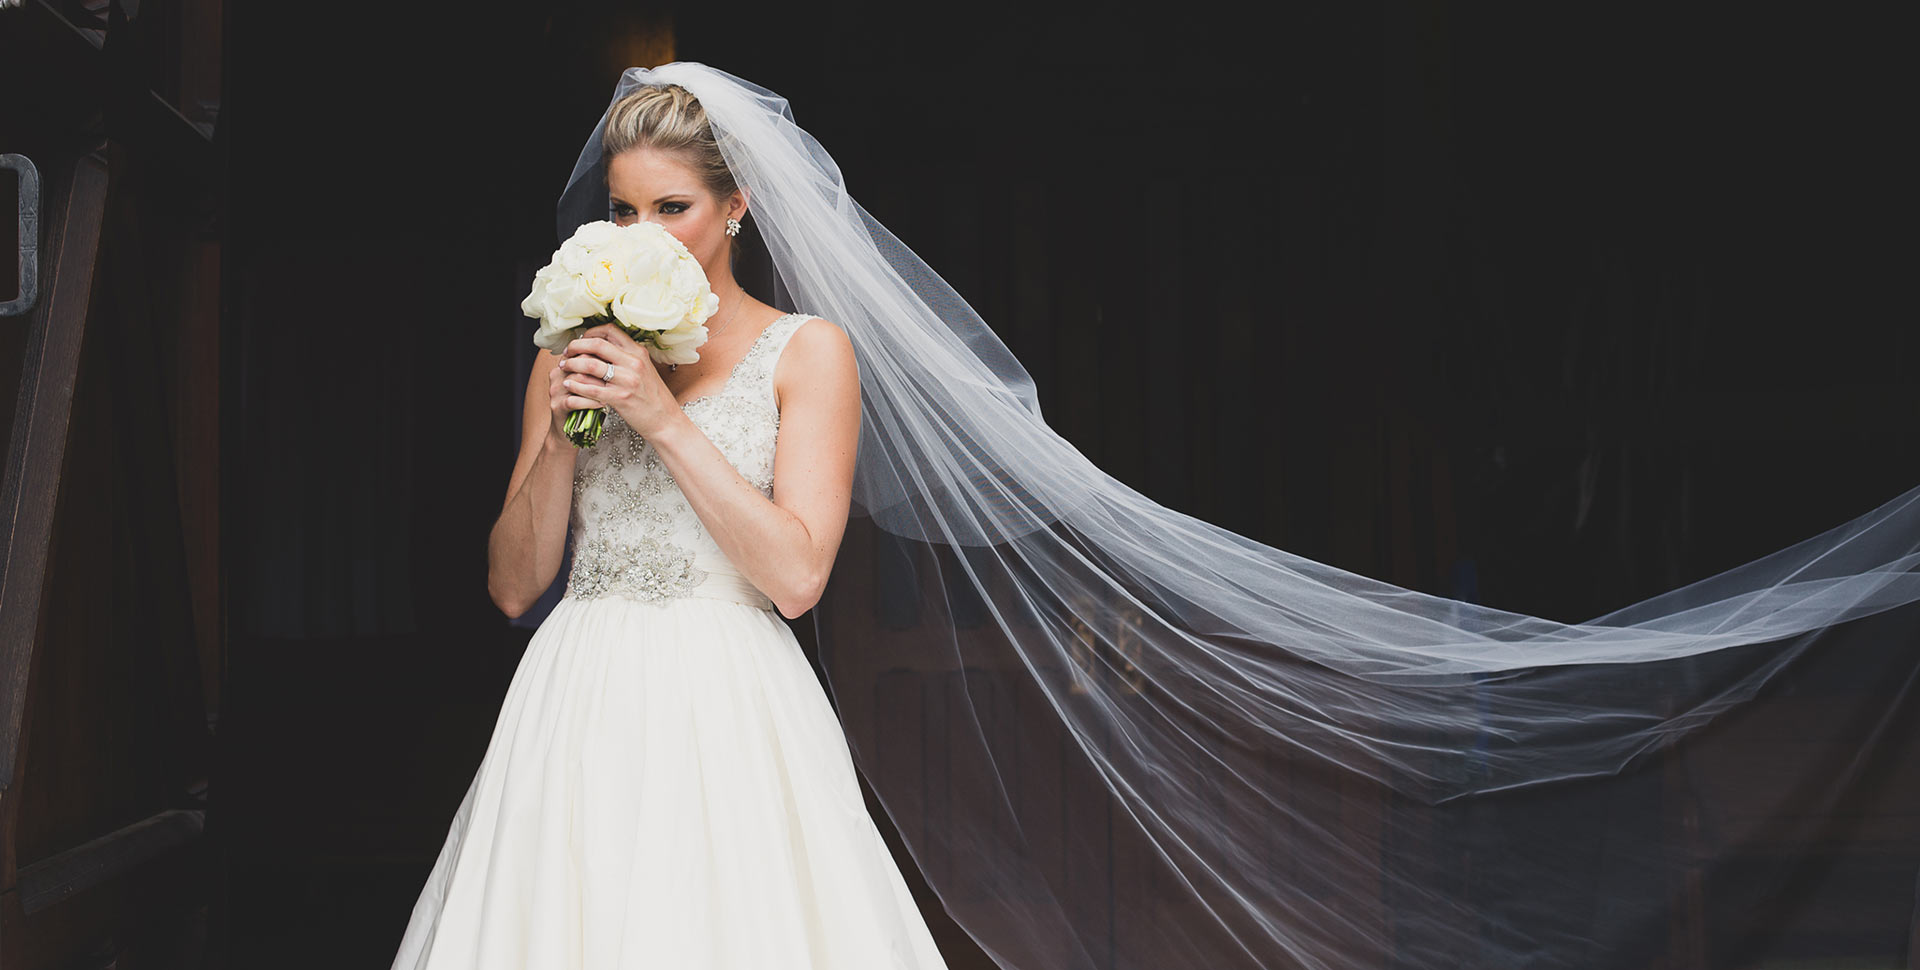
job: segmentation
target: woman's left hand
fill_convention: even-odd
[[[617,412],[634,431],[643,437],[654,434],[680,415],[679,403],[660,378],[657,368],[646,350],[616,323],[606,323],[592,327],[569,343],[559,367],[567,371],[566,380],[572,393],[602,402],[611,410]],[[609,363],[615,368],[611,383],[604,379]]]

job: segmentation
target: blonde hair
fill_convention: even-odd
[[[739,186],[721,153],[703,107],[690,91],[676,84],[642,86],[619,100],[609,111],[602,143],[608,159],[634,148],[648,148],[674,153],[690,165],[716,199],[726,200]]]

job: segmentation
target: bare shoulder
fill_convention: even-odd
[[[788,346],[809,357],[844,355],[848,364],[853,362],[853,349],[849,336],[838,324],[821,317],[811,317],[800,324],[789,339]]]
[[[858,387],[858,367],[852,342],[843,328],[826,318],[812,317],[801,324],[790,336],[777,364],[774,376],[777,398],[784,398],[788,391],[801,390],[803,394],[816,388]]]

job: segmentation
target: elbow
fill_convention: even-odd
[[[508,619],[516,619],[530,609],[531,605],[522,599],[511,595],[499,587],[490,575],[488,585],[488,590],[491,601]]]
[[[813,608],[821,598],[824,592],[826,577],[825,573],[814,573],[806,576],[793,588],[789,590],[782,596],[774,599],[775,606],[782,616],[788,619],[797,619]]]

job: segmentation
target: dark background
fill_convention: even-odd
[[[1297,553],[1407,586],[1561,620],[1579,621],[1752,559],[1854,517],[1920,482],[1920,338],[1914,334],[1911,11],[1563,9],[1549,5],[1311,4],[1247,13],[1191,2],[1138,16],[1072,15],[1019,6],[563,4],[466,12],[390,4],[376,14],[305,5],[235,5],[227,38],[232,141],[227,360],[236,363],[230,669],[215,809],[230,835],[230,928],[235,966],[385,967],[489,732],[526,638],[486,598],[486,543],[514,459],[532,326],[516,305],[555,244],[552,205],[621,68],[668,49],[775,89],[840,162],[853,195],[970,299],[1035,376],[1048,422],[1109,472],[1164,503]],[[951,925],[935,925],[957,968],[965,944]]]

